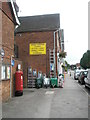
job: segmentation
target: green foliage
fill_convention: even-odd
[[[59,57],[65,58],[67,54],[65,53],[67,52],[60,52],[59,55]]]
[[[64,66],[63,64],[62,66],[67,73],[68,68],[69,70],[70,68],[70,64],[67,64],[69,63],[65,60]]]
[[[70,64],[68,64],[68,63],[65,59],[65,64],[68,70],[69,68],[70,70]]]
[[[82,59],[81,57],[80,63],[81,67],[85,69],[90,68],[90,50],[86,50],[88,51],[84,53]]]

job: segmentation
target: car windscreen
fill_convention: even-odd
[[[88,72],[86,71],[85,70],[84,75],[87,75]]]
[[[80,73],[80,71],[76,71],[76,73]]]

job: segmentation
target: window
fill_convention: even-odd
[[[7,66],[7,79],[10,79],[10,66]]]
[[[11,75],[10,72],[11,74],[11,67],[8,65],[2,65],[1,68],[1,80],[5,80],[10,79]]]
[[[1,79],[5,79],[5,70],[6,70],[4,65],[3,67],[2,65],[1,70]]]

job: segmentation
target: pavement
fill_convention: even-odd
[[[5,118],[88,118],[88,94],[80,87],[79,87],[78,83],[74,80],[67,74],[65,76],[65,81],[64,88],[50,88],[44,89],[46,88],[34,89],[36,88],[30,89],[24,89],[24,95],[19,97],[15,97],[11,98],[8,102],[4,103],[3,102],[2,109],[2,117]]]

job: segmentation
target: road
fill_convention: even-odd
[[[9,102],[3,103],[2,108],[3,118],[88,118],[88,96],[87,92],[83,90],[83,87],[80,87],[77,82],[77,81],[74,80],[72,76],[71,77],[67,74],[66,73],[65,79],[65,83],[64,88],[52,88],[44,89],[46,88],[36,89],[24,89],[24,95],[20,97],[15,97],[8,101]]]
[[[79,83],[78,82],[78,80],[75,80],[78,84],[79,86],[80,87],[86,92],[86,95],[87,93],[89,97],[90,95],[90,89],[89,88],[85,88],[85,85],[82,85]],[[74,80],[74,75],[74,71],[71,72],[72,74],[71,78]]]

